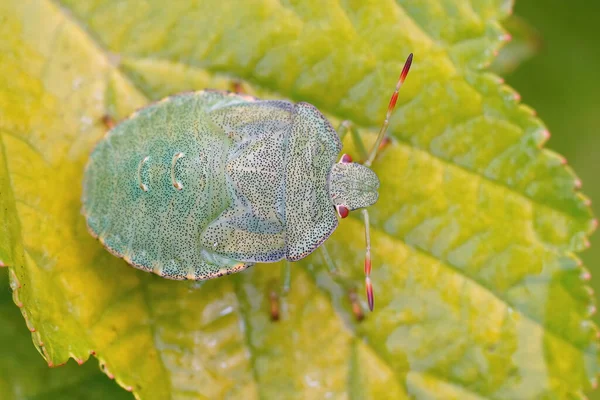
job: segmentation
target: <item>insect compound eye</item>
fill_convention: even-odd
[[[346,218],[349,214],[349,212],[348,208],[343,205],[338,205],[336,207],[338,214],[341,218]]]
[[[347,154],[343,154],[340,160],[340,162],[345,164],[353,162],[351,156]]]

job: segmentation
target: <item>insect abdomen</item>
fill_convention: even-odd
[[[149,107],[115,128],[97,147],[93,153],[87,170],[84,191],[84,208],[90,229],[111,252],[142,269],[150,270],[168,277],[197,279],[206,273],[206,263],[231,264],[231,260],[223,260],[201,245],[200,237],[202,230],[227,207],[231,200],[227,192],[223,170],[230,146],[230,140],[212,126],[209,119],[204,117],[200,97],[181,96],[167,99],[164,103]]]

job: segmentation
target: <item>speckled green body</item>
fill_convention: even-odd
[[[136,267],[173,279],[206,279],[239,271],[257,262],[273,262],[286,258],[293,261],[305,257],[327,239],[337,226],[337,216],[329,189],[330,172],[341,147],[337,134],[322,114],[310,104],[259,100],[246,96],[214,91],[201,91],[173,96],[144,108],[112,129],[92,152],[84,177],[83,211],[89,230],[112,253]]]

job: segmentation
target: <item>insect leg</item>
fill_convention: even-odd
[[[347,289],[349,299],[351,304],[351,308],[356,320],[360,322],[364,319],[364,314],[361,307],[354,286],[340,276],[339,276],[337,267],[335,265],[329,253],[326,248],[325,244],[322,244],[320,247],[321,254],[329,270],[333,277],[333,279]]]
[[[281,294],[282,296],[286,296],[289,293],[291,280],[291,262],[286,260],[284,264],[282,265],[281,270],[282,283]]]
[[[108,130],[112,129],[116,124],[115,121],[110,115],[106,114],[100,119],[106,128]]]
[[[337,134],[342,142],[346,135],[349,131],[352,138],[352,140],[359,154],[361,160],[365,160],[367,156],[367,152],[358,131],[352,122],[348,120],[342,121],[337,129]]]
[[[353,123],[348,120],[343,120],[340,124],[336,130],[337,134],[341,142],[345,137],[345,136],[351,128],[352,124]]]
[[[333,261],[329,253],[326,248],[326,244],[322,244],[319,248],[320,250],[326,265],[327,266],[329,271],[332,275],[336,275],[338,274],[338,270]]]
[[[273,285],[269,293],[270,311],[271,321],[278,321],[280,318],[281,308],[281,303],[285,301],[285,297],[286,297],[290,290],[291,278],[291,261],[285,261],[281,268],[281,279],[279,291],[276,289],[278,285]]]
[[[242,81],[236,79],[231,82],[230,87],[232,92],[240,94],[246,94],[246,90],[243,87]]]
[[[274,321],[278,321],[280,317],[279,297],[276,290],[272,287],[269,293],[270,311],[271,320]]]
[[[353,288],[348,293],[351,304],[352,311],[354,315],[356,320],[360,322],[364,319],[364,314],[360,305],[360,303],[358,299],[358,296],[355,289]]]

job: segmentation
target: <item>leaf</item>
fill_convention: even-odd
[[[503,27],[508,30],[510,41],[499,53],[490,67],[492,71],[500,75],[506,75],[515,71],[519,65],[535,56],[541,51],[543,44],[541,35],[538,31],[519,16],[512,15],[503,22]]]
[[[80,367],[71,361],[66,366],[55,369],[49,369],[31,345],[31,340],[23,323],[19,311],[14,307],[8,286],[8,277],[5,271],[0,271],[0,338],[0,343],[2,347],[0,361],[0,391],[4,400],[20,399],[71,399],[75,398],[96,399],[130,399],[132,396],[118,387],[99,371],[92,361]]]
[[[588,320],[594,301],[583,281],[588,275],[574,253],[584,249],[596,224],[577,179],[560,156],[541,148],[548,135],[543,125],[497,77],[482,70],[506,37],[498,21],[510,13],[510,4],[502,0],[337,2],[172,2],[68,1],[8,1],[0,6],[0,143],[3,149],[2,190],[13,194],[1,200],[8,211],[0,247],[9,257],[14,299],[21,308],[39,351],[52,366],[70,358],[84,362],[93,351],[105,371],[140,398],[337,398],[570,398],[595,385],[598,368],[597,328]],[[285,299],[282,320],[273,324],[268,318],[269,293],[277,284],[280,265],[264,264],[233,276],[200,284],[168,281],[133,269],[111,255],[87,234],[80,210],[81,179],[88,152],[105,131],[100,121],[106,113],[122,118],[136,108],[171,92],[208,87],[225,89],[236,79],[258,94],[312,102],[336,121],[347,117],[360,127],[366,142],[372,141],[403,60],[413,50],[416,59],[391,122],[392,143],[375,163],[382,186],[379,203],[371,209],[376,310],[361,323],[355,323],[342,281],[362,289],[363,229],[358,217],[345,220],[326,245],[341,271],[339,280],[327,274],[318,253],[293,266],[291,294]],[[354,153],[349,135],[346,150]]]

